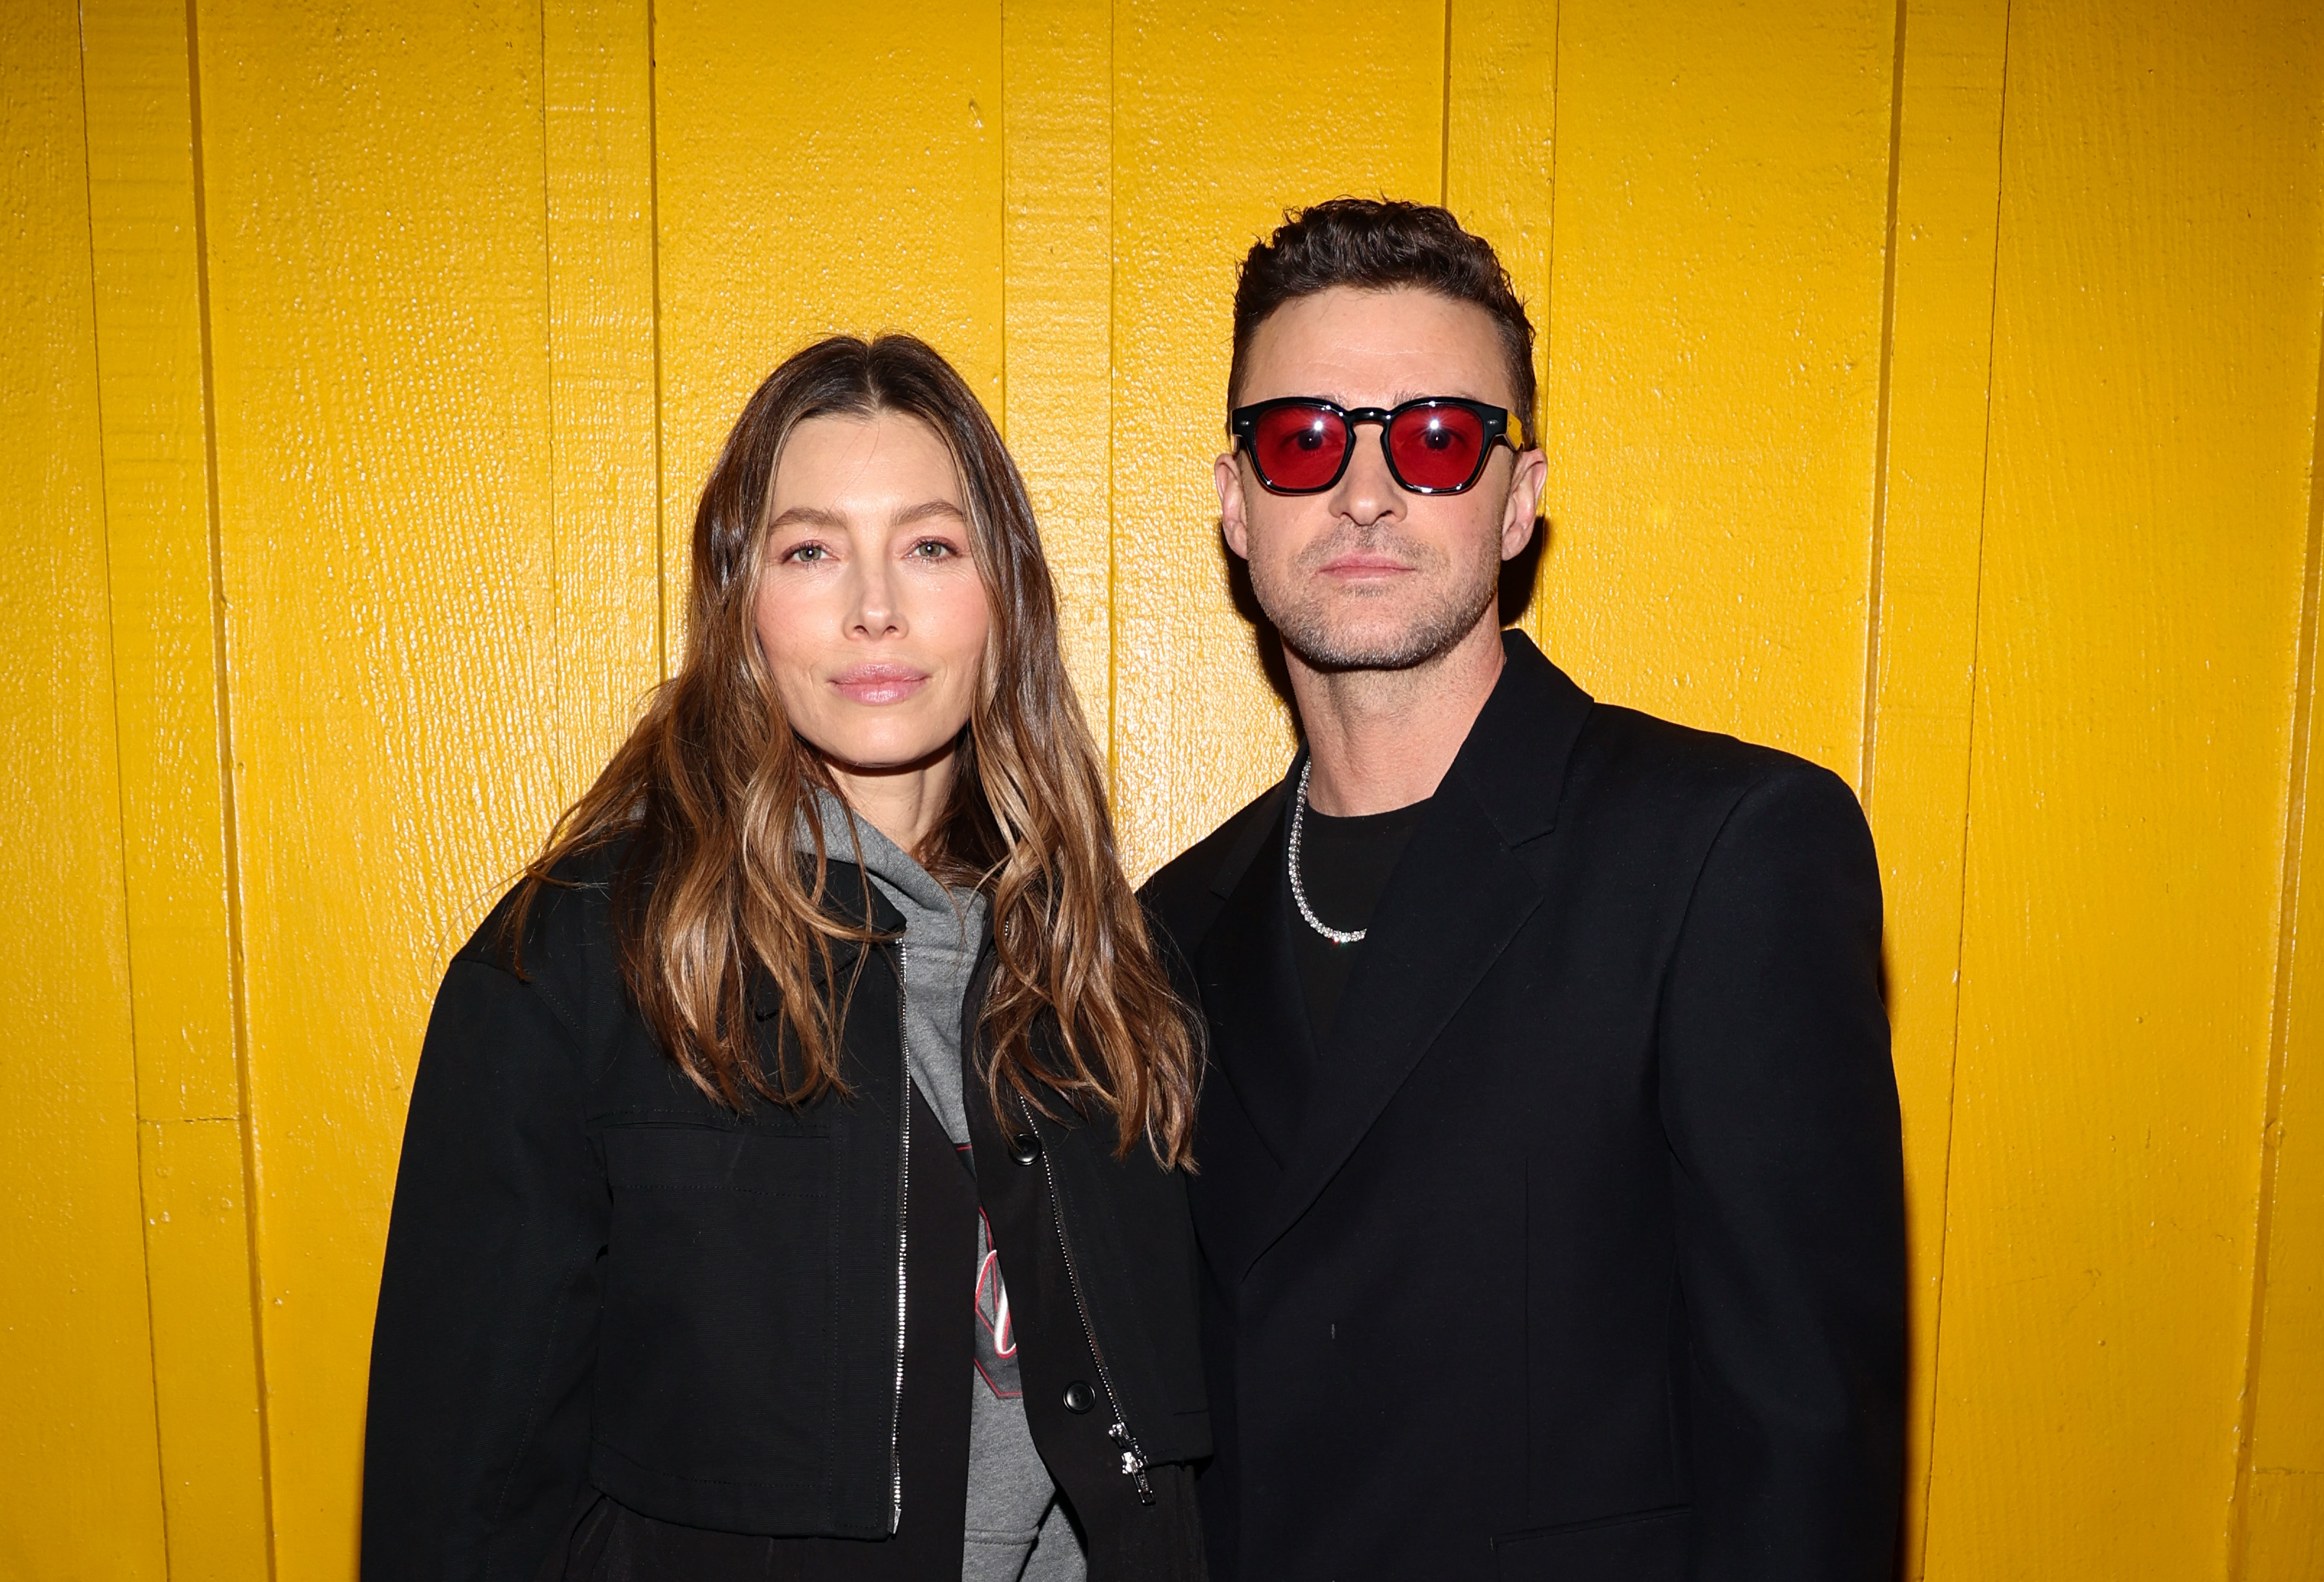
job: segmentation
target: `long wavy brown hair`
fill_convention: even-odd
[[[1047,1111],[1058,1096],[1086,1117],[1112,1116],[1125,1156],[1142,1136],[1162,1163],[1187,1165],[1199,1067],[1191,1033],[1118,858],[1099,758],[1061,658],[1054,589],[1024,484],[984,409],[948,362],[917,337],[828,338],[789,357],[754,391],[727,439],[696,511],[687,651],[594,786],[565,814],[519,887],[510,936],[570,858],[613,847],[620,853],[613,886],[619,961],[627,989],[670,1057],[704,1092],[739,1110],[752,1095],[793,1107],[846,1091],[839,1038],[854,974],[834,970],[834,943],[880,938],[835,908],[814,794],[835,787],[818,754],[796,733],[780,704],[752,623],[776,472],[791,430],[815,417],[904,414],[928,425],[950,451],[967,506],[972,551],[993,617],[947,807],[916,857],[946,883],[974,885],[988,897],[998,965],[982,1015],[987,1085],[997,1111],[1010,1093]],[[751,1006],[753,969],[764,970],[779,1002],[781,1054],[766,1069]],[[817,832],[811,859],[794,850],[802,815]],[[855,915],[868,917],[868,879]]]

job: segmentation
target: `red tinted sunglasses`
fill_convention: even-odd
[[[1422,398],[1390,408],[1344,409],[1321,398],[1289,397],[1234,409],[1230,424],[1238,444],[1249,455],[1262,487],[1277,494],[1312,494],[1332,489],[1344,474],[1353,450],[1354,428],[1366,424],[1380,425],[1382,452],[1394,482],[1408,492],[1426,495],[1461,493],[1475,485],[1496,443],[1518,447],[1508,432],[1510,415],[1508,409],[1459,398]]]

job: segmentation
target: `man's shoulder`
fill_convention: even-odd
[[[1727,733],[1693,727],[1622,705],[1596,703],[1575,744],[1567,795],[1585,808],[1610,813],[1614,808],[1721,820],[1748,796],[1858,805],[1854,791],[1841,777],[1803,756]]]
[[[1152,875],[1139,889],[1139,898],[1149,915],[1158,921],[1180,949],[1192,952],[1222,903],[1222,880],[1229,888],[1258,845],[1278,815],[1283,792],[1282,781],[1267,788],[1208,834]]]

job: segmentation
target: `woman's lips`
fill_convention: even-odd
[[[875,663],[850,667],[831,677],[831,685],[850,701],[867,705],[883,704],[903,701],[917,693],[928,680],[927,673],[909,666]]]

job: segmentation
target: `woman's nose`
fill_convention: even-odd
[[[849,622],[852,628],[868,636],[878,637],[899,633],[903,628],[896,576],[883,556],[858,559],[851,584],[853,607]]]

